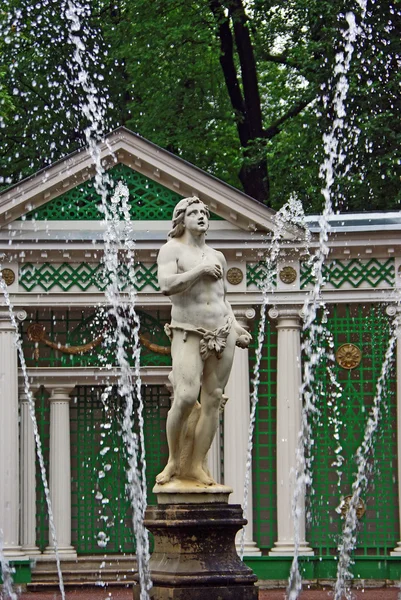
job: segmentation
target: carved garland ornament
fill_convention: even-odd
[[[100,345],[104,339],[104,333],[87,344],[75,346],[68,346],[53,342],[46,337],[45,327],[39,323],[32,323],[27,330],[28,339],[33,342],[35,342],[35,353],[34,351],[35,360],[39,360],[39,341],[50,347],[63,353],[73,355],[85,353]],[[149,340],[142,334],[140,334],[139,338],[142,345],[153,352],[160,354],[167,355],[171,354],[171,348],[168,346],[162,346],[154,343]]]
[[[360,363],[362,359],[362,353],[360,349],[355,345],[351,343],[341,345],[336,352],[336,360],[339,365],[344,369],[351,370],[357,367]]]

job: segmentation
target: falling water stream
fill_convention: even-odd
[[[354,549],[356,544],[356,533],[358,521],[357,511],[361,496],[368,486],[368,459],[373,453],[374,449],[373,445],[374,437],[379,425],[382,411],[382,397],[385,384],[389,375],[390,368],[393,357],[400,325],[399,317],[396,317],[392,325],[392,329],[380,375],[376,387],[376,391],[373,403],[365,428],[363,440],[356,452],[356,463],[357,471],[352,487],[352,495],[345,516],[342,537],[338,549],[338,559],[337,578],[334,593],[334,600],[342,600],[343,596],[348,600],[352,600],[352,594],[349,589],[349,583],[353,576],[349,569],[351,562],[351,553]]]
[[[104,263],[110,278],[110,283],[106,290],[106,300],[109,307],[109,314],[116,324],[116,329],[111,332],[111,342],[116,348],[116,356],[120,372],[117,385],[119,396],[125,400],[122,427],[123,438],[128,454],[128,488],[133,514],[133,529],[135,534],[137,558],[141,589],[141,600],[147,600],[151,583],[149,569],[149,544],[148,535],[143,523],[146,506],[146,469],[143,412],[143,404],[141,392],[140,364],[139,319],[135,309],[136,300],[134,258],[134,244],[132,240],[132,231],[129,208],[129,192],[127,187],[119,181],[110,202],[110,207],[106,206],[106,220],[108,224],[105,237]],[[118,276],[120,241],[122,237],[123,241],[129,278],[126,297],[122,298],[121,289],[127,282],[122,282]],[[134,340],[132,355],[134,363],[134,374],[127,353],[127,345],[132,343],[132,333]],[[139,427],[139,434],[133,431],[136,417]],[[133,405],[136,397],[138,409]],[[124,223],[123,232],[120,228],[121,223]]]
[[[122,183],[117,184],[110,202],[108,198],[112,184],[102,165],[99,142],[103,137],[103,124],[105,120],[105,108],[97,89],[85,65],[85,46],[82,34],[83,27],[80,17],[86,11],[79,3],[69,1],[65,16],[71,23],[70,41],[74,49],[74,67],[78,67],[77,78],[75,82],[77,89],[82,88],[83,103],[82,110],[89,123],[85,130],[85,135],[90,154],[95,166],[95,188],[101,198],[106,227],[104,237],[104,263],[110,282],[105,293],[110,315],[114,320],[116,327],[113,337],[116,348],[116,356],[119,372],[117,387],[120,396],[125,401],[122,428],[123,438],[128,454],[128,469],[127,473],[133,518],[133,528],[135,537],[141,600],[147,600],[151,584],[149,568],[149,544],[148,535],[143,523],[146,505],[146,472],[145,447],[143,433],[143,402],[141,392],[139,330],[139,319],[135,310],[136,297],[135,286],[134,252],[129,207],[129,191]],[[129,280],[127,298],[123,298],[121,282],[118,275],[120,242],[121,243],[120,221],[124,222],[123,241],[127,263]],[[133,376],[126,348],[127,344],[132,343],[132,333],[134,341],[132,352],[134,363],[134,374]],[[135,417],[137,416],[140,434],[134,433]],[[137,401],[138,409],[134,411],[134,397]]]
[[[317,411],[317,399],[318,391],[315,380],[315,369],[321,358],[322,345],[318,342],[322,332],[322,325],[317,323],[317,313],[320,308],[323,313],[323,323],[328,314],[322,296],[322,289],[324,285],[323,266],[329,251],[328,242],[330,230],[330,218],[333,214],[331,191],[335,179],[336,167],[345,160],[346,155],[339,142],[340,134],[344,128],[346,115],[345,104],[349,86],[347,79],[355,43],[362,30],[362,26],[357,26],[354,13],[347,13],[346,18],[348,28],[344,33],[344,50],[336,54],[336,65],[334,73],[337,79],[334,97],[335,118],[330,131],[323,138],[326,157],[320,169],[320,174],[325,184],[322,191],[325,201],[324,210],[320,220],[319,248],[315,255],[312,266],[315,282],[312,292],[306,300],[304,310],[305,315],[304,330],[308,334],[304,347],[307,359],[304,363],[303,382],[301,392],[304,400],[302,412],[301,432],[297,457],[297,468],[294,498],[294,513],[295,551],[287,591],[288,600],[296,600],[302,588],[302,582],[298,566],[299,546],[299,525],[300,513],[296,509],[299,498],[307,485],[311,485],[312,481],[310,456],[312,443],[310,422]],[[351,553],[355,547],[357,523],[356,511],[360,497],[368,482],[368,457],[373,451],[373,440],[380,421],[383,386],[388,376],[391,358],[395,345],[398,322],[392,323],[392,330],[380,377],[378,381],[373,406],[365,428],[363,440],[356,454],[357,473],[352,488],[352,495],[349,509],[346,514],[341,540],[338,547],[338,565],[335,592],[335,600],[342,600],[344,593],[347,599],[352,598],[348,584],[352,576],[349,570],[351,562]],[[337,442],[335,466],[340,467],[343,460],[341,453],[342,449],[338,438]],[[358,0],[361,11],[361,22],[363,22],[366,11],[366,1]],[[333,362],[332,340],[329,340],[329,357]],[[337,381],[334,396],[339,393],[339,385]],[[330,378],[334,381],[334,375],[331,369]]]
[[[75,87],[82,90],[83,101],[81,109],[89,124],[84,131],[90,154],[95,166],[95,188],[101,197],[106,226],[104,238],[104,263],[111,282],[106,291],[106,299],[110,314],[117,325],[113,340],[116,346],[119,369],[118,392],[124,400],[123,438],[128,451],[128,466],[129,492],[133,510],[133,526],[136,539],[141,590],[141,600],[147,600],[151,584],[148,567],[149,543],[143,520],[146,505],[145,448],[143,436],[143,405],[141,396],[139,328],[139,320],[135,310],[136,297],[134,275],[134,249],[128,202],[128,189],[122,184],[118,184],[109,200],[112,183],[102,167],[99,143],[103,136],[103,124],[105,120],[105,106],[99,97],[97,88],[85,67],[85,46],[81,18],[86,9],[77,2],[68,1],[65,13],[66,21],[70,23],[69,41],[73,48],[72,71],[76,73]],[[304,331],[310,334],[303,348],[309,359],[305,362],[301,393],[305,399],[302,415],[302,428],[298,453],[294,505],[295,552],[287,590],[288,600],[297,600],[302,587],[298,563],[299,537],[299,520],[298,501],[306,486],[312,482],[308,459],[311,441],[310,418],[316,411],[315,367],[321,357],[322,325],[317,324],[317,315],[320,310],[327,315],[322,296],[324,262],[329,251],[330,218],[333,214],[331,191],[335,178],[335,167],[345,159],[337,135],[343,130],[346,115],[345,102],[348,91],[347,76],[355,42],[361,31],[352,12],[346,15],[348,28],[344,33],[344,51],[337,53],[335,72],[337,80],[334,99],[335,118],[331,130],[323,138],[326,158],[319,171],[325,184],[322,192],[326,203],[320,221],[319,247],[311,263],[316,283],[304,306]],[[393,326],[393,330],[377,387],[373,407],[367,423],[363,441],[357,453],[357,471],[350,507],[345,519],[343,537],[339,547],[338,575],[335,591],[335,600],[340,600],[346,589],[352,550],[355,546],[356,510],[361,493],[367,484],[366,465],[368,456],[372,451],[373,438],[379,422],[381,398],[396,337],[397,322]],[[266,263],[266,279],[262,288],[262,300],[252,385],[249,436],[244,493],[244,513],[247,509],[252,455],[252,442],[256,414],[267,306],[271,303],[283,231],[287,224],[295,224],[300,214],[299,207],[291,201],[277,215],[273,236],[269,241],[269,253]],[[48,485],[35,413],[35,404],[30,388],[18,325],[5,283],[0,276],[0,289],[4,296],[16,334],[16,342],[33,424],[35,440],[48,509],[51,534],[56,555],[60,589],[63,600],[65,596]],[[11,600],[15,600],[10,570],[3,554],[0,540],[0,558],[5,588]],[[130,279],[128,289],[123,296],[117,267],[123,249]],[[132,357],[134,365],[133,373],[125,348],[133,335],[134,342]],[[366,10],[366,1],[357,0],[361,9],[362,19]],[[139,434],[133,433],[135,415],[139,426]],[[138,408],[135,414],[133,398],[138,399]],[[341,445],[336,455],[341,464]],[[244,551],[244,534],[241,543],[241,557]]]
[[[46,501],[49,519],[49,528],[55,554],[60,589],[62,600],[65,600],[65,593],[57,541],[57,535],[55,527],[49,488],[44,460],[42,446],[37,423],[35,409],[35,401],[31,392],[28,373],[23,350],[22,341],[15,313],[8,291],[6,284],[1,274],[1,264],[0,267],[0,289],[4,297],[5,303],[8,309],[11,323],[15,332],[15,341],[23,377],[24,389],[28,402],[30,414],[32,421],[34,437],[41,475]],[[0,560],[4,563],[4,556],[0,546]]]
[[[4,556],[3,541],[3,532],[0,528],[0,572],[2,579],[3,583],[2,583],[4,595],[4,600],[18,600],[17,594],[13,590],[13,569],[10,567],[9,562]],[[0,598],[3,598],[3,594],[1,594]]]
[[[110,203],[109,198],[113,185],[101,162],[100,143],[104,138],[103,125],[105,121],[105,103],[86,67],[85,35],[88,35],[82,20],[87,14],[87,6],[76,1],[69,1],[61,6],[65,20],[70,26],[68,39],[73,51],[70,67],[73,74],[70,84],[81,96],[80,110],[88,122],[84,132],[89,152],[95,167],[95,188],[101,199],[106,226],[104,236],[104,265],[110,281],[105,293],[106,301],[109,305],[109,316],[113,318],[116,326],[113,335],[116,351],[116,360],[118,367],[118,393],[124,401],[124,416],[122,424],[122,433],[128,455],[128,468],[127,472],[129,495],[132,507],[141,600],[147,600],[151,582],[148,566],[149,556],[149,540],[143,521],[146,504],[145,447],[143,435],[143,404],[141,394],[139,328],[139,320],[135,310],[136,295],[135,290],[134,245],[132,238],[127,188],[121,184],[117,185]],[[64,586],[57,548],[56,535],[40,439],[35,416],[35,405],[30,389],[18,326],[4,281],[0,278],[0,288],[4,295],[16,333],[17,346],[32,418],[38,456],[48,508],[51,533],[56,553],[59,585],[63,600],[65,599]],[[129,274],[128,291],[123,299],[121,292],[122,285],[118,275],[119,255],[121,240],[120,222],[125,223],[122,232],[123,246]],[[134,342],[131,350],[134,366],[133,374],[126,349],[127,344],[132,343],[132,337]],[[139,434],[134,432],[135,416],[138,420]],[[138,408],[134,411],[134,397]]]
[[[253,435],[255,426],[258,401],[258,396],[262,355],[266,328],[266,311],[269,304],[271,304],[277,277],[277,261],[280,254],[283,237],[288,227],[293,228],[294,234],[303,236],[303,252],[308,253],[310,238],[309,231],[306,226],[302,203],[293,195],[289,200],[276,214],[274,218],[274,226],[272,238],[267,238],[266,242],[269,246],[264,263],[265,271],[265,277],[261,285],[262,297],[258,334],[256,342],[255,361],[253,372],[251,398],[251,408],[248,435],[248,442],[243,497],[243,512],[246,516],[248,502],[252,463],[253,443]],[[243,528],[240,543],[240,558],[244,558],[245,530]]]

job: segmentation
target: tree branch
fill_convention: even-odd
[[[282,125],[292,118],[296,116],[302,112],[316,97],[316,94],[308,98],[301,101],[296,104],[291,108],[283,115],[269,127],[263,131],[263,136],[267,139],[271,139],[280,133]]]

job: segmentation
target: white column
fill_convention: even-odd
[[[2,534],[4,553],[7,558],[21,557],[22,553],[19,541],[19,433],[18,410],[18,363],[17,350],[15,342],[15,330],[10,320],[8,311],[3,309],[0,313],[0,527]]]
[[[69,412],[70,394],[73,388],[59,387],[54,387],[49,398],[50,404],[50,444],[49,467],[49,485],[53,516],[59,553],[62,558],[76,557],[76,551],[71,545],[71,467],[70,444],[70,416]],[[51,531],[49,531],[49,545],[45,552],[47,554],[54,554],[54,549]]]
[[[20,439],[21,473],[20,481],[21,489],[21,531],[20,538],[22,550],[29,556],[34,556],[41,554],[36,544],[36,453],[33,427],[28,398],[24,390],[20,390],[19,396],[20,400]]]
[[[300,335],[301,327],[300,308],[292,307],[280,307],[269,311],[270,318],[277,319],[277,330],[278,334],[277,345],[277,459],[277,540],[269,555],[293,556],[295,548],[295,537],[293,513],[293,505],[296,464],[296,452],[301,424],[302,404],[300,389],[302,377],[301,368],[301,358]],[[299,499],[299,546],[298,551],[300,555],[313,555],[313,551],[307,544],[305,538],[305,497],[303,492]]]
[[[230,503],[243,505],[244,495],[244,485],[246,470],[246,462],[248,447],[250,412],[250,393],[249,354],[248,349],[236,348],[230,377],[225,390],[225,395],[229,397],[224,409],[224,484],[233,488],[233,492],[230,496]],[[261,552],[253,539],[253,511],[252,488],[252,475],[249,483],[248,502],[245,517],[248,521],[245,532],[244,556],[260,556]],[[244,327],[247,327],[247,320],[255,317],[255,312],[253,308],[245,310],[234,310],[237,321]],[[239,547],[241,532],[237,536],[237,547]]]
[[[398,481],[398,505],[400,529],[401,527],[401,308],[394,306],[389,306],[386,310],[387,314],[392,317],[396,317],[397,337],[396,366],[396,386],[397,408],[397,453],[398,475],[397,473]],[[393,556],[401,557],[401,542],[400,540],[395,549],[390,554]],[[401,530],[400,532],[400,539],[401,541]]]

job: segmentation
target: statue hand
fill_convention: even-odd
[[[236,330],[238,337],[236,341],[236,345],[241,348],[247,348],[252,340],[252,337],[247,330],[242,327],[237,323],[236,324]]]
[[[204,275],[207,275],[212,277],[216,279],[221,279],[223,275],[223,271],[221,265],[217,263],[215,264],[203,264],[202,267],[202,271]]]
[[[240,347],[241,348],[247,348],[249,345],[252,339],[253,338],[249,335],[251,334],[246,333],[246,335],[241,335],[236,341],[236,346]]]

